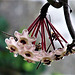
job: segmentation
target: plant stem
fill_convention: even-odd
[[[50,3],[46,3],[41,9],[41,13],[40,11],[41,15],[40,13],[41,18],[43,18],[43,20],[46,16],[47,11],[49,6],[50,6]]]
[[[62,3],[61,0],[58,1],[60,2],[58,2],[55,0],[47,0],[53,7],[58,8],[62,7]]]
[[[70,17],[68,9],[68,5],[67,7],[68,3],[68,0],[64,0],[62,1],[66,3],[63,4],[64,13],[67,26],[71,36],[74,41],[75,37],[75,32],[72,25],[70,18]]]

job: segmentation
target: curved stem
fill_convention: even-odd
[[[56,0],[47,0],[53,7],[58,8],[62,7],[62,3],[61,0],[59,0],[59,2],[54,1]]]
[[[69,7],[65,4],[68,4],[68,0],[63,0],[63,2],[65,2],[63,6],[65,18],[67,25],[68,29],[73,40],[75,39],[75,33],[71,22],[69,13],[68,8]]]
[[[55,50],[55,47],[53,41],[51,37],[51,35],[48,28],[46,23],[44,19],[44,23],[48,33],[49,37],[50,40],[54,50]]]
[[[50,6],[50,3],[46,3],[41,9],[41,13],[40,11],[41,15],[40,13],[41,18],[45,18],[46,16],[47,11],[49,6]]]

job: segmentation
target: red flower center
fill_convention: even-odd
[[[31,57],[31,54],[28,53],[24,54],[28,57]]]
[[[44,61],[45,64],[49,65],[51,62],[50,60],[46,59]]]
[[[24,40],[19,41],[24,45],[25,43],[26,45],[26,41]]]
[[[15,51],[15,48],[11,47],[10,49],[13,51]]]

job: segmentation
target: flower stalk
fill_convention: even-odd
[[[75,39],[75,32],[72,25],[70,18],[70,15],[68,9],[68,0],[63,0],[63,2],[65,2],[63,6],[64,13],[67,26],[70,34],[73,40]]]

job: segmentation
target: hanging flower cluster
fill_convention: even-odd
[[[35,20],[28,28],[29,29],[25,29],[21,32],[23,33],[20,33],[16,31],[15,31],[14,35],[15,37],[6,38],[5,41],[7,45],[7,47],[5,47],[11,51],[9,52],[13,52],[15,57],[17,57],[18,54],[22,56],[23,57],[25,58],[23,59],[30,63],[40,62],[46,64],[46,65],[50,65],[52,61],[56,60],[60,60],[61,59],[65,56],[67,56],[71,54],[74,54],[75,52],[75,48],[72,44],[72,48],[68,43],[63,37],[52,24],[48,19],[46,16],[46,13],[48,8],[50,4],[48,2],[46,5],[45,4],[41,10],[41,13]],[[41,38],[41,42],[39,41],[41,43],[37,44],[36,45],[38,33],[40,33]],[[54,42],[57,41],[58,41],[61,46],[62,47],[56,48]],[[50,44],[49,45],[47,49],[47,42],[46,38],[48,34],[49,39],[48,40]],[[63,43],[67,44],[65,47]],[[31,36],[28,35],[31,34]],[[52,48],[49,47],[53,46],[52,47]],[[53,50],[50,49],[54,48],[53,49]],[[15,38],[16,36],[16,40]]]
[[[64,46],[61,40],[62,38],[63,42],[67,43],[66,44],[68,43],[56,29],[47,18],[47,17],[44,18],[39,15],[34,22],[30,25],[28,29],[25,29],[21,32],[23,33],[20,33],[16,31],[15,30],[14,36],[15,36],[17,40],[16,41],[14,37],[6,38],[5,41],[7,45],[7,47],[5,47],[11,51],[9,52],[13,52],[15,57],[19,54],[20,55],[24,57],[24,61],[25,60],[30,63],[40,62],[40,61],[45,64],[47,65],[51,65],[49,64],[54,60],[59,60],[63,58],[65,56],[67,56],[73,53],[75,53],[75,47],[70,51],[72,52],[67,51],[67,46]],[[45,33],[45,29],[46,29],[49,37],[50,42],[51,42],[48,48],[46,48],[46,41],[45,37],[46,37]],[[41,28],[40,36],[41,34],[41,42],[40,44],[36,44],[38,32],[40,31]],[[59,41],[59,42],[61,46],[61,48],[57,48],[57,50],[54,45],[54,40],[57,41],[55,40]],[[54,49],[50,51],[50,46],[51,44],[53,48]],[[31,36],[28,35],[31,33]]]

